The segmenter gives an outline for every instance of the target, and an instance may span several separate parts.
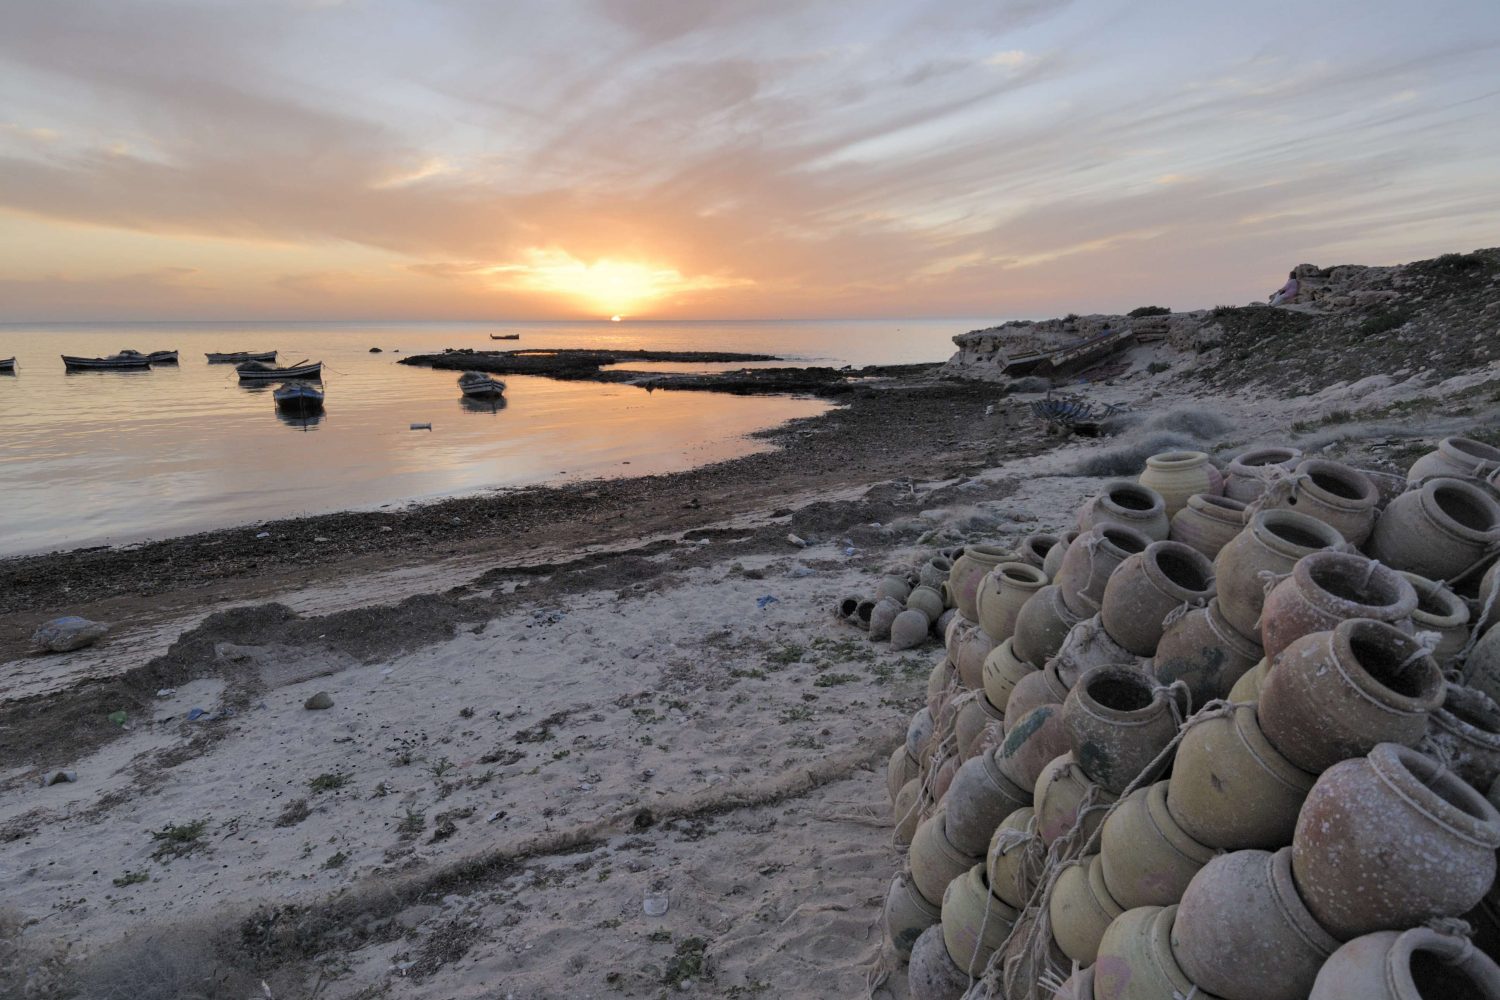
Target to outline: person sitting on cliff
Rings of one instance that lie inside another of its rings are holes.
[[[1278,290],[1269,296],[1269,305],[1276,306],[1294,301],[1299,291],[1299,281],[1294,271],[1289,273],[1289,277],[1286,283]]]

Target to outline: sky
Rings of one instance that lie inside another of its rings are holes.
[[[1189,309],[1265,297],[1296,263],[1391,263],[1500,244],[1500,3],[1478,0],[1204,3],[1200,0],[993,0],[977,3],[876,0],[7,0],[0,12],[0,322],[196,319],[454,319],[1020,317],[1122,310],[1149,303]]]

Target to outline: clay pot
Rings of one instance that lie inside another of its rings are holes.
[[[1480,479],[1487,478],[1500,470],[1500,450],[1478,441],[1460,437],[1451,437],[1440,440],[1436,450],[1421,457],[1409,468],[1407,476],[1408,482],[1414,485],[1434,477],[1466,477]]]
[[[1204,554],[1208,559],[1213,560],[1224,546],[1244,529],[1246,507],[1244,503],[1224,497],[1205,494],[1196,494],[1189,497],[1186,505],[1172,517],[1168,539],[1186,544]]]
[[[1048,763],[1069,750],[1061,718],[1061,707],[1057,705],[1042,705],[1017,719],[1008,727],[1004,742],[994,752],[995,762],[1001,772],[1021,789],[1034,789],[1039,776]]]
[[[1035,593],[1047,585],[1047,579],[1039,567],[1017,562],[1000,563],[995,569],[981,579],[977,593],[978,622],[995,644],[1011,638],[1019,611]]]
[[[956,669],[950,660],[945,655],[934,666],[930,671],[926,691],[929,709],[933,706],[934,699],[948,690],[956,675]]]
[[[920,585],[912,590],[905,603],[906,610],[919,610],[925,617],[928,623],[935,622],[944,613],[944,604],[942,596],[937,589],[924,585]]]
[[[914,835],[921,817],[921,781],[919,777],[910,780],[900,789],[893,803],[893,826],[897,840],[904,845],[910,843]]]
[[[1290,841],[1303,802],[1316,779],[1287,760],[1268,742],[1258,723],[1255,705],[1239,705],[1229,714],[1195,722],[1191,720],[1176,753],[1166,799],[1171,816],[1186,833],[1200,843],[1225,850],[1280,848]]]
[[[1206,453],[1194,451],[1165,452],[1146,459],[1146,468],[1139,478],[1140,484],[1152,489],[1163,498],[1169,520],[1186,506],[1189,497],[1196,494],[1218,495],[1222,490],[1224,481]]]
[[[1012,812],[995,830],[986,853],[987,880],[992,893],[1012,907],[1020,908],[1025,906],[1035,887],[1033,877],[1041,871],[1044,857],[1044,848],[1035,832],[1034,809],[1027,807]],[[1032,853],[1033,864],[1028,864],[1027,851]]]
[[[1316,977],[1307,1000],[1500,1000],[1500,967],[1466,938],[1440,933],[1424,926],[1404,931],[1384,931],[1359,937],[1343,945],[1329,958]]]
[[[853,620],[853,623],[862,628],[868,630],[870,621],[876,601],[866,599],[860,601],[856,607]]]
[[[870,639],[874,641],[884,641],[889,640],[891,627],[895,619],[904,609],[902,601],[890,596],[886,596],[879,599],[870,615],[869,630]]]
[[[914,1000],[958,1000],[968,988],[969,978],[950,957],[943,937],[941,923],[924,930],[912,946],[907,974],[909,995]]]
[[[835,618],[852,623],[855,621],[856,611],[859,605],[859,598],[852,596],[845,596],[838,599],[834,608]]]
[[[1319,459],[1301,461],[1289,478],[1276,482],[1251,508],[1261,510],[1288,509],[1307,514],[1332,526],[1352,545],[1362,545],[1369,536],[1373,527],[1379,493],[1374,484],[1360,472],[1340,463]]]
[[[1110,894],[1102,878],[1100,856],[1092,855],[1064,868],[1055,883],[1049,901],[1049,913],[1053,937],[1067,957],[1082,966],[1091,966],[1096,959],[1101,939],[1112,921],[1123,913],[1124,909]]]
[[[964,687],[972,690],[982,687],[983,679],[982,675],[984,661],[997,643],[983,628],[976,626],[966,631],[958,641],[956,654],[954,660],[961,683]]]
[[[952,569],[952,562],[941,556],[934,556],[919,568],[918,573],[919,584],[940,593],[942,585],[948,582]]]
[[[1243,675],[1232,687],[1226,700],[1237,704],[1258,702],[1260,690],[1270,669],[1269,662],[1263,657],[1257,664]]]
[[[1332,630],[1302,636],[1289,645],[1274,662],[1258,695],[1258,716],[1262,731],[1282,755],[1302,770],[1317,774],[1346,758],[1364,755],[1381,742],[1415,746],[1427,731],[1429,714],[1442,703],[1445,691],[1441,672],[1415,639],[1382,622],[1358,619],[1341,622]]]
[[[1248,504],[1260,498],[1265,491],[1271,478],[1279,472],[1288,474],[1303,455],[1299,449],[1287,447],[1268,447],[1253,449],[1242,453],[1230,461],[1225,472],[1224,496]]]
[[[1130,555],[1146,551],[1152,540],[1134,528],[1107,522],[1079,534],[1063,556],[1055,582],[1068,609],[1076,615],[1091,616],[1099,611],[1108,579],[1119,565]]]
[[[945,609],[942,613],[933,623],[932,632],[934,638],[941,640],[946,636],[949,625],[958,618],[957,610],[950,607]],[[943,588],[946,592],[946,583]]]
[[[1105,484],[1103,493],[1082,504],[1077,514],[1077,526],[1080,532],[1086,532],[1099,524],[1114,523],[1135,529],[1153,540],[1166,540],[1169,530],[1169,518],[1163,498],[1151,488],[1125,480],[1115,480]]]
[[[1023,607],[1017,616],[1012,647],[1015,654],[1024,661],[1038,666],[1042,665],[1058,651],[1070,628],[1083,619],[1068,608],[1062,600],[1059,587],[1049,585],[1040,589]]]
[[[1290,847],[1273,853],[1255,850],[1240,851],[1212,859],[1193,879],[1183,895],[1172,930],[1171,946],[1183,972],[1198,986],[1231,1000],[1304,1000],[1325,960],[1340,944],[1319,925],[1303,903],[1293,882]]]
[[[1079,969],[1067,978],[1053,995],[1053,1000],[1094,1000],[1094,969],[1091,967]]]
[[[1443,703],[1430,715],[1428,730],[1419,747],[1426,754],[1442,761],[1476,789],[1490,789],[1500,775],[1500,707],[1488,696],[1477,690],[1448,683],[1445,687]]]
[[[1215,595],[1213,566],[1203,554],[1181,543],[1162,541],[1154,543],[1143,552],[1127,558],[1111,576],[1106,587],[1100,613],[1102,622],[1109,635],[1124,648],[1139,656],[1152,656],[1162,635],[1166,618],[1179,609],[1205,605]]]
[[[1014,689],[1027,675],[1037,672],[1037,668],[1019,659],[1013,652],[1011,639],[1007,639],[992,650],[985,660],[982,669],[982,683],[985,694],[989,701],[1003,716]]]
[[[908,874],[902,873],[894,878],[888,891],[883,912],[884,923],[887,937],[895,953],[903,960],[909,958],[913,945],[922,932],[938,923],[940,919],[941,909],[925,900],[911,882]]]
[[[972,545],[966,547],[962,555],[955,560],[949,575],[948,583],[955,605],[963,617],[971,621],[978,621],[976,601],[980,580],[998,564],[1014,559],[1014,553],[1007,549],[991,545]]]
[[[1306,905],[1321,925],[1341,941],[1375,931],[1411,927],[1434,917],[1463,915],[1484,897],[1496,875],[1496,848],[1500,846],[1500,813],[1479,793],[1430,757],[1396,744],[1381,744],[1364,757],[1336,763],[1317,780],[1302,809],[1292,843],[1294,877]]]
[[[979,738],[989,724],[1003,724],[1004,718],[1003,713],[995,709],[982,689],[972,693],[960,708],[955,719],[955,734],[958,754],[965,762],[975,755]]]
[[[877,600],[889,597],[904,603],[911,591],[911,583],[903,576],[888,572],[877,585],[875,595]]]
[[[1075,825],[1080,825],[1079,842],[1084,843],[1103,824],[1106,809],[1117,797],[1091,781],[1075,761],[1072,753],[1066,753],[1050,761],[1039,776],[1035,786],[1033,803],[1037,824],[1037,832],[1047,846],[1073,829]],[[1082,818],[1086,800],[1089,804]]]
[[[1039,570],[1043,569],[1046,556],[1059,540],[1058,535],[1041,532],[1037,532],[1026,536],[1022,541],[1017,551],[1018,561],[1031,566]]]
[[[1099,614],[1075,624],[1069,631],[1062,645],[1048,664],[1054,667],[1061,682],[1071,689],[1083,675],[1097,668],[1107,666],[1127,666],[1144,673],[1149,669],[1150,659],[1137,656],[1118,644],[1105,630]]]
[[[962,762],[955,753],[945,757],[939,764],[932,780],[930,793],[934,801],[943,801]]]
[[[1274,666],[1280,653],[1300,636],[1330,630],[1343,621],[1362,617],[1397,625],[1404,631],[1412,631],[1410,616],[1417,606],[1417,594],[1410,584],[1394,570],[1355,554],[1326,551],[1311,554],[1298,561],[1289,577],[1276,584],[1267,597],[1261,616],[1261,640],[1267,658]]]
[[[1314,518],[1292,511],[1272,510],[1257,512],[1249,518],[1246,528],[1223,548],[1214,561],[1216,592],[1224,618],[1241,636],[1260,642],[1259,622],[1266,594],[1266,573],[1278,577],[1289,574],[1300,558],[1327,549],[1342,551],[1348,546],[1335,529]]]
[[[925,643],[928,637],[931,621],[924,611],[917,609],[907,609],[900,612],[892,622],[890,627],[891,649],[898,652],[917,647]]]
[[[1119,795],[1160,755],[1178,731],[1180,706],[1174,706],[1168,690],[1157,685],[1152,678],[1131,667],[1109,666],[1094,669],[1082,677],[1069,693],[1062,709],[1063,722],[1078,768],[1113,797]]]
[[[1445,585],[1410,572],[1402,571],[1401,575],[1411,584],[1418,597],[1418,605],[1411,615],[1413,626],[1417,632],[1436,632],[1440,637],[1439,643],[1432,654],[1440,669],[1448,670],[1468,640],[1470,612],[1467,604]]]
[[[903,742],[893,750],[888,763],[887,774],[887,782],[888,794],[893,804],[902,787],[919,773],[920,764],[908,751]]]
[[[993,752],[985,752],[974,757],[960,766],[944,801],[947,815],[946,835],[955,850],[967,856],[983,855],[997,826],[1012,813],[1033,803],[1032,789],[1018,786],[1000,771]]]
[[[1403,494],[1391,503],[1377,520],[1368,548],[1372,557],[1398,570],[1407,570],[1438,581],[1456,578],[1479,563],[1500,539],[1500,506],[1481,488],[1456,479],[1437,478]]]
[[[1213,699],[1225,697],[1238,679],[1264,656],[1258,643],[1239,634],[1222,615],[1220,597],[1215,597],[1205,608],[1193,610],[1176,621],[1164,631],[1152,662],[1152,670],[1158,682],[1165,685],[1181,680],[1188,688],[1192,706],[1201,706]]]
[[[1463,683],[1480,691],[1500,702],[1500,629],[1492,628],[1476,643],[1470,652],[1464,668]]]
[[[1062,564],[1063,559],[1071,543],[1078,537],[1079,533],[1076,529],[1070,529],[1059,536],[1058,540],[1048,552],[1042,566],[1043,571],[1048,576],[1049,582],[1054,582]]]
[[[946,804],[940,803],[936,810],[919,824],[911,843],[908,859],[914,885],[924,898],[935,905],[941,905],[943,893],[949,882],[961,875],[981,859],[977,856],[959,851],[950,841],[946,832]]]
[[[1378,495],[1376,503],[1377,516],[1393,501],[1404,493],[1410,487],[1405,476],[1368,468],[1359,468],[1358,471],[1369,479],[1376,487]]]
[[[942,902],[941,913],[942,936],[950,957],[968,976],[980,976],[991,955],[1006,939],[1019,916],[1018,911],[992,894],[988,883],[984,863],[979,863],[948,885]]]
[[[1035,708],[1048,704],[1061,706],[1068,696],[1069,686],[1061,680],[1055,662],[1049,662],[1047,669],[1026,674],[1013,690],[1007,705],[1007,717],[1013,721],[1018,721]]]
[[[1123,908],[1176,903],[1196,873],[1217,854],[1215,849],[1197,841],[1179,826],[1168,809],[1168,782],[1160,781],[1127,796],[1104,821],[1100,843],[1101,873],[1110,894]]]
[[[1094,1000],[1167,1000],[1190,997],[1194,1000],[1221,1000],[1191,982],[1181,968],[1171,950],[1171,930],[1177,911],[1176,905],[1165,907],[1143,907],[1127,910],[1110,924],[1100,941],[1095,966]]]
[[[920,761],[926,751],[928,743],[935,729],[934,718],[934,713],[925,708],[915,713],[909,723],[907,732],[906,745],[907,752],[914,758]]]
[[[965,618],[960,614],[956,614],[950,620],[943,633],[945,649],[950,659],[956,664],[959,645],[964,637],[972,630],[978,628],[977,624]]]

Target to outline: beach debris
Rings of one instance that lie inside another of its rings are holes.
[[[410,424],[410,430],[416,431],[417,430],[423,430],[432,431],[432,425],[430,422],[420,423],[415,422]]]
[[[64,783],[73,783],[77,781],[77,772],[72,770],[59,770],[43,778],[41,782],[42,787],[48,787]]]
[[[45,622],[32,634],[32,643],[40,650],[58,652],[72,651],[95,643],[111,629],[108,624],[76,616],[65,616]]]
[[[127,712],[120,710],[111,713],[106,717],[109,722],[119,726],[125,726],[127,719]]]
[[[778,603],[779,599],[773,595],[764,595],[756,599],[758,609],[764,609],[773,603]]]
[[[304,708],[308,710],[322,710],[331,708],[334,704],[333,700],[329,694],[325,691],[319,691],[307,699],[304,703]]]
[[[800,548],[805,548],[809,544],[806,540],[794,533],[789,533],[786,537],[789,543]]]
[[[701,503],[698,497],[694,497],[682,504],[682,509],[697,509],[701,508]]]
[[[313,542],[318,544],[327,543],[331,541],[331,539],[325,536],[316,536],[313,538]]]
[[[187,712],[186,721],[196,721],[212,714],[208,711],[200,707],[194,707]]]
[[[816,570],[804,565],[798,564],[790,569],[787,574],[790,578],[799,579],[816,575]]]
[[[267,531],[256,533],[255,538],[259,539],[263,539],[271,537],[271,533]]]
[[[163,698],[174,696],[176,692],[175,688],[168,687],[160,689],[156,692],[156,696]]]
[[[664,915],[670,907],[670,899],[667,890],[655,891],[648,890],[643,897],[643,911],[646,915],[655,917]]]
[[[394,530],[392,526],[387,525],[383,525],[379,527],[379,531],[383,533],[388,533]]]

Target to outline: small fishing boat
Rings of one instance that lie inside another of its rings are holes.
[[[459,377],[458,384],[464,396],[483,399],[503,396],[507,384],[476,371],[468,371]]]
[[[174,365],[178,363],[178,354],[177,350],[146,352],[141,352],[131,349],[124,349],[119,352],[118,357],[140,358],[144,357],[152,364],[170,364]]]
[[[240,381],[255,382],[301,380],[321,381],[322,362],[307,364],[299,361],[296,365],[280,368],[260,362],[250,362],[235,367]]]
[[[16,361],[14,357],[0,359],[0,374],[14,374]]]
[[[77,371],[150,370],[150,361],[148,356],[137,354],[128,355],[121,354],[103,358],[90,358],[62,355],[66,370]]]
[[[259,362],[274,363],[277,355],[276,351],[266,352],[248,352],[204,353],[208,364],[228,363],[241,364],[252,362]]]
[[[512,334],[490,334],[490,340],[519,340],[521,336],[517,333]]]
[[[308,413],[320,411],[324,403],[324,393],[307,382],[289,382],[274,391],[273,396],[277,408],[284,411],[299,413]]]

